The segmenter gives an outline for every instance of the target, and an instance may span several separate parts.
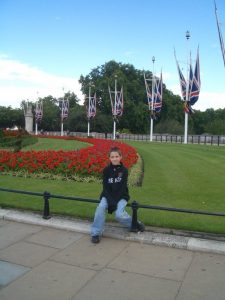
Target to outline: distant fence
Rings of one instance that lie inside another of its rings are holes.
[[[219,135],[188,135],[188,144],[198,144],[211,145],[224,146],[225,144],[225,136]],[[153,142],[172,143],[183,143],[184,139],[183,135],[158,134],[154,134],[153,137]],[[140,141],[149,141],[149,135],[145,134],[117,134],[117,139],[123,140]],[[110,133],[101,133],[93,132],[89,134],[92,137],[104,139],[113,139],[113,135]],[[71,135],[69,136],[87,137],[87,133],[85,132],[64,132],[64,136]],[[44,135],[53,135],[60,136],[61,132],[45,132]]]
[[[196,214],[203,215],[214,216],[225,217],[225,213],[221,212],[214,212],[195,210],[179,208],[166,207],[151,205],[142,205],[137,202],[138,201],[133,201],[132,203],[127,205],[127,206],[132,208],[132,218],[131,231],[134,232],[138,232],[138,221],[137,212],[139,208],[156,210],[167,211],[182,213]],[[27,195],[39,196],[43,198],[43,218],[46,219],[50,219],[51,217],[50,212],[49,199],[51,198],[55,198],[65,200],[69,200],[85,202],[94,204],[99,203],[99,200],[95,199],[67,196],[59,195],[55,195],[50,193],[46,191],[42,193],[38,192],[34,192],[4,188],[0,188],[0,191]]]

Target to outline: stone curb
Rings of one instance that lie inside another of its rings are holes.
[[[143,233],[133,233],[126,230],[126,229],[108,224],[106,224],[104,234],[105,237],[109,237],[117,239],[121,239],[129,241],[139,242],[139,243],[170,247],[188,250],[214,253],[221,254],[225,254],[225,242],[184,236],[175,235],[164,233],[158,233],[147,230]],[[81,220],[59,217],[61,216],[55,216],[49,219],[45,220],[38,214],[30,212],[23,212],[14,210],[0,209],[0,219],[19,222],[36,225],[43,226],[60,229],[73,231],[86,234],[90,234],[90,222]]]

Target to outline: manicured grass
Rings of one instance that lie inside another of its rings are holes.
[[[131,200],[136,200],[141,204],[148,204],[172,207],[212,211],[225,212],[225,201],[224,197],[225,193],[225,148],[221,147],[194,145],[171,144],[159,143],[137,142],[128,142],[135,147],[144,160],[144,178],[142,187],[130,187]],[[165,212],[161,211],[143,209],[139,209],[138,214],[140,219],[148,225],[181,229],[220,233],[225,233],[225,217],[213,217],[180,213]],[[101,184],[95,183],[72,182],[13,177],[0,175],[1,187],[42,192],[46,190],[54,194],[86,197],[98,199],[101,189]],[[93,216],[96,205],[80,202],[68,201],[56,199],[50,199],[50,208],[52,213],[59,213],[63,215],[71,215],[88,219],[93,218]],[[43,206],[43,200],[39,197],[28,196],[3,192],[0,192],[0,206],[9,206],[23,209],[42,210]],[[65,142],[75,142],[73,141],[59,141],[61,145]],[[110,214],[107,219],[113,219]]]
[[[153,143],[143,143],[133,142],[132,145],[135,146],[143,158],[144,162],[144,180],[140,193],[138,189],[132,189],[132,194],[133,198],[141,203],[171,207],[183,208],[200,210],[225,212],[225,201],[224,197],[225,193],[225,165],[224,161],[225,153],[225,148],[221,147],[216,147],[196,145],[169,144]],[[210,217],[180,213],[152,211],[147,212],[143,209],[143,216],[146,222],[157,226],[177,228],[213,232],[221,232],[225,233],[225,217]]]
[[[24,151],[33,150],[39,151],[40,150],[50,150],[48,149],[57,150],[75,150],[89,146],[91,145],[89,144],[74,140],[64,140],[49,138],[38,138],[38,143],[24,147],[22,150]]]

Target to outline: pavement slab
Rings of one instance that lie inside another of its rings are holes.
[[[99,270],[106,266],[109,263],[123,251],[130,243],[124,241],[113,239],[107,238],[103,238],[99,244],[92,244],[89,237],[87,235],[75,242],[64,250],[61,251],[51,257],[51,260],[57,261],[63,263],[74,265],[85,268],[89,268],[95,270]]]
[[[0,288],[10,283],[30,270],[31,269],[20,265],[18,265],[0,260]]]
[[[8,286],[0,291],[0,299],[3,300],[63,300],[69,300],[95,275],[95,271],[91,270],[86,270],[73,266],[63,264],[55,262],[46,261],[41,264],[37,267],[33,269],[22,277],[17,280],[13,282]]]
[[[186,271],[192,261],[193,253],[189,251],[185,250],[167,248],[158,246],[153,246],[142,244],[135,243],[131,243],[127,248],[108,265],[108,267],[125,271],[138,273],[160,278],[179,281],[183,279]]]
[[[26,239],[26,241],[33,243],[39,244],[45,246],[47,246],[59,249],[64,249],[75,241],[83,237],[83,234],[81,234],[74,232],[62,230],[52,229],[46,228],[42,230],[33,235]]]
[[[0,228],[1,226],[5,226],[5,225],[10,223],[10,221],[7,221],[0,218]]]
[[[191,265],[187,272],[186,276],[183,282],[177,298],[176,300],[225,300],[225,259],[224,255],[220,255],[207,253],[201,253],[195,252],[193,260]]]
[[[162,279],[150,277],[135,273],[131,273],[119,270],[104,269],[95,276],[92,281],[91,281],[72,298],[72,300],[113,300],[135,300],[139,299],[144,300],[174,300],[180,285],[180,283],[178,282]]]
[[[14,243],[31,235],[41,230],[42,228],[38,226],[32,225],[26,226],[28,225],[21,223],[6,222],[1,226],[0,227],[0,238],[1,242],[0,245],[0,249],[3,249]]]
[[[57,249],[52,248],[39,245],[21,241],[14,244],[2,250],[0,250],[0,259],[10,262],[22,265],[28,267],[33,267],[39,264],[47,259],[58,251]]]

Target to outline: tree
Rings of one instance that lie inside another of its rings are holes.
[[[0,106],[0,128],[12,128],[16,126],[16,127],[20,128],[24,127],[25,122],[23,110],[21,109],[14,109],[10,107],[6,107]]]
[[[39,126],[40,129],[48,131],[59,131],[60,129],[60,110],[58,105],[58,101],[57,99],[52,97],[53,96],[48,96],[41,99],[39,99],[43,101],[43,117]]]
[[[69,131],[73,131],[84,132],[87,130],[87,120],[86,113],[84,107],[77,104],[76,105],[71,108],[70,107],[69,115],[68,119],[65,122],[65,129],[66,127]]]
[[[112,125],[112,112],[110,98],[108,90],[108,85],[114,91],[115,75],[117,75],[118,91],[123,85],[124,99],[124,112],[123,116],[118,118],[117,130],[121,130],[124,128],[129,128],[133,132],[145,132],[147,129],[146,123],[148,119],[148,112],[146,108],[146,98],[143,75],[143,71],[137,70],[132,66],[134,65],[118,63],[114,61],[109,61],[109,62],[94,69],[86,76],[81,75],[79,81],[83,87],[81,89],[84,94],[88,95],[89,84],[91,84],[95,86],[97,97],[97,109],[98,113],[101,112],[102,116],[105,115],[111,116],[110,118],[102,118],[106,124],[101,123],[103,128],[113,128],[109,123],[109,121]],[[96,116],[97,121],[98,116]]]

